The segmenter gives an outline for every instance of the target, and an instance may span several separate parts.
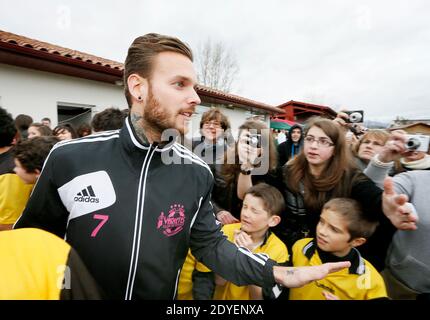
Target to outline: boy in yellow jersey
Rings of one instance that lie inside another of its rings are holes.
[[[102,292],[75,250],[61,238],[40,229],[28,228],[0,231],[0,300],[65,300],[102,299]]]
[[[287,248],[280,239],[270,231],[270,227],[276,226],[280,221],[280,214],[284,209],[285,204],[281,193],[275,188],[264,183],[260,183],[248,190],[244,199],[241,214],[241,223],[231,224],[225,225],[222,230],[229,240],[239,246],[245,253],[249,250],[255,253],[260,253],[259,258],[266,261],[268,257],[280,263],[287,262],[289,257]],[[214,288],[210,281],[213,277],[213,272],[195,259],[191,253],[189,252],[182,269],[179,281],[177,298],[180,300],[197,299],[211,299]],[[239,300],[262,299],[262,291],[260,287],[252,286],[237,286],[215,275],[216,286],[213,298],[217,300]]]
[[[212,300],[215,286],[214,279],[214,273],[203,264],[196,259],[189,250],[186,258],[181,270],[181,272],[178,284],[177,300]]]
[[[377,271],[367,260],[363,259],[356,248],[366,242],[376,229],[377,222],[368,221],[364,216],[359,203],[353,199],[337,198],[329,201],[324,205],[316,231],[316,238],[301,239],[294,244],[292,255],[292,263],[294,267],[319,265],[326,262],[343,261],[351,261],[351,267],[329,275],[324,279],[312,282],[300,288],[290,289],[290,300],[318,300],[322,299],[333,300],[362,300],[383,298],[387,297],[386,287],[381,276]]]
[[[13,148],[19,138],[19,134],[16,129],[14,121],[11,115],[7,110],[0,107],[0,231],[4,230],[8,230],[12,228],[14,223],[23,211],[30,195],[32,189],[32,185],[26,185],[14,172],[14,165]]]
[[[270,228],[278,225],[281,219],[280,214],[284,210],[285,204],[282,194],[275,188],[264,183],[260,183],[252,187],[246,192],[241,211],[241,223],[225,225],[222,230],[229,240],[238,246],[245,252],[249,250],[256,254],[264,261],[269,257],[279,263],[284,263],[288,261],[289,257],[288,251],[285,245],[275,234],[271,232]],[[214,296],[214,300],[255,300],[263,298],[261,287],[253,286],[237,286],[232,283],[227,281],[216,275],[215,280],[216,284]]]

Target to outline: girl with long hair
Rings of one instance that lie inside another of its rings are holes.
[[[279,173],[278,178],[282,181],[287,210],[282,218],[281,223],[275,230],[277,234],[290,248],[297,240],[308,237],[314,237],[317,225],[323,205],[332,198],[353,198],[361,204],[366,215],[372,220],[378,220],[383,226],[379,226],[380,232],[376,232],[369,240],[367,245],[363,246],[363,250],[367,252],[366,258],[379,269],[383,267],[385,253],[390,241],[390,233],[394,233],[394,228],[385,217],[382,211],[382,191],[355,166],[351,153],[345,141],[345,135],[333,121],[321,118],[312,118],[304,130],[304,147],[301,153],[282,168],[282,174]],[[242,186],[238,186],[238,190],[245,190],[252,185],[252,181],[241,179]],[[244,195],[238,194],[239,198]]]

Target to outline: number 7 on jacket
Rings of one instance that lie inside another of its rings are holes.
[[[108,215],[104,215],[96,214],[92,217],[96,220],[101,220],[99,224],[97,226],[93,231],[91,234],[91,237],[96,237],[97,234],[104,224],[108,221],[109,217]]]

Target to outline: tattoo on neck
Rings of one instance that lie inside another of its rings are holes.
[[[149,143],[147,138],[144,132],[145,131],[143,127],[143,116],[139,114],[132,112],[130,118],[134,129],[137,135],[143,143]]]

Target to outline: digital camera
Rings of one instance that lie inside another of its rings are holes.
[[[362,123],[364,120],[364,111],[362,110],[357,110],[355,111],[345,111],[346,115],[347,113],[349,117],[346,121],[348,123]]]
[[[410,151],[415,151],[428,152],[429,148],[430,138],[430,136],[424,135],[407,135],[407,140],[405,144],[405,148]]]
[[[261,134],[249,134],[249,137],[248,144],[255,148],[261,148],[262,143],[261,142]]]

